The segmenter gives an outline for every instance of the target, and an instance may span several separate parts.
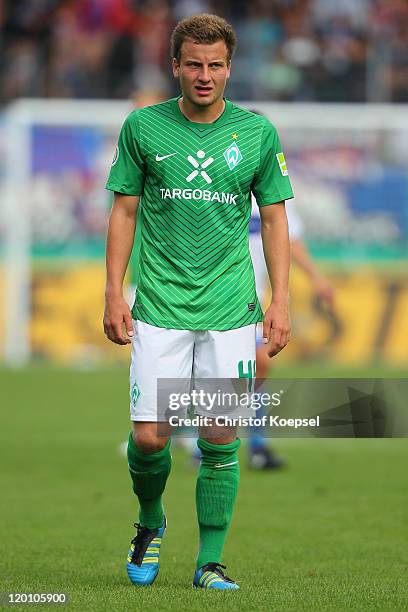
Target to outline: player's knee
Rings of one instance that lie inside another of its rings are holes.
[[[151,454],[157,452],[161,450],[166,446],[168,439],[167,437],[157,436],[157,434],[153,432],[145,432],[137,432],[133,434],[136,445],[139,449],[141,451],[146,454]]]

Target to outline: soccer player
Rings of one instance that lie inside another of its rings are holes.
[[[286,208],[291,249],[291,259],[306,275],[312,287],[314,295],[325,305],[329,312],[333,311],[334,299],[334,290],[332,284],[320,271],[313,260],[303,239],[303,224],[292,201]],[[259,208],[253,198],[252,205],[252,214],[249,226],[249,242],[251,257],[253,264],[258,295],[261,301],[269,292],[267,279],[268,275],[263,254]],[[268,444],[263,426],[252,426],[248,440],[248,456],[250,468],[261,470],[279,469],[286,464]],[[257,377],[260,381],[269,375],[271,361],[268,356],[266,348],[257,332],[256,367]],[[262,410],[257,412],[257,416],[262,416]]]
[[[127,559],[128,576],[134,585],[151,585],[158,573],[160,548],[167,524],[161,500],[171,468],[170,436],[158,434],[157,378],[189,379],[255,377],[255,324],[263,319],[263,336],[270,358],[284,348],[290,337],[288,298],[289,240],[284,200],[293,197],[286,164],[276,130],[267,119],[240,108],[223,98],[237,37],[230,25],[216,15],[201,14],[186,18],[177,24],[171,38],[174,77],[179,80],[181,96],[131,113],[122,128],[106,188],[115,191],[107,238],[107,273],[104,330],[110,340],[121,345],[132,344],[130,384],[130,407],[132,427],[128,443],[128,459],[133,488],[140,505],[139,522]],[[231,521],[240,477],[237,452],[241,442],[231,430],[215,427],[199,431],[198,445],[203,453],[195,490],[200,539],[193,586],[206,589],[238,589],[237,583],[225,575],[221,564],[223,547]],[[251,191],[259,204],[265,258],[272,288],[272,300],[263,317],[257,297],[248,244],[248,224],[251,212]],[[141,240],[137,293],[131,313],[123,293],[123,282],[132,247],[139,201],[141,208]]]

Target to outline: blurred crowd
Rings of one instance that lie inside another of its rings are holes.
[[[125,98],[137,92],[152,92],[152,97],[165,98],[176,93],[177,88],[171,75],[169,57],[169,36],[176,22],[186,15],[201,12],[213,12],[227,18],[236,28],[239,43],[234,62],[228,96],[236,100],[324,101],[377,101],[408,102],[408,0],[242,0],[59,0],[0,0],[1,46],[0,61],[1,103],[5,104],[18,97]]]

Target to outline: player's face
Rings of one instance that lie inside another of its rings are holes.
[[[227,59],[227,48],[225,42],[221,40],[211,44],[203,44],[197,43],[192,40],[187,40],[182,43],[180,61],[173,59],[173,75],[179,79],[182,95],[193,104],[202,107],[208,107],[217,103],[223,96],[227,80],[230,75],[230,64]]]

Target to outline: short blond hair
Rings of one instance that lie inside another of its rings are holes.
[[[204,13],[190,16],[185,18],[178,22],[171,35],[171,56],[179,62],[181,55],[181,48],[184,41],[190,39],[198,43],[205,44],[212,44],[221,40],[225,42],[227,49],[227,61],[230,62],[236,47],[237,41],[236,33],[230,24],[224,19],[216,15]]]

